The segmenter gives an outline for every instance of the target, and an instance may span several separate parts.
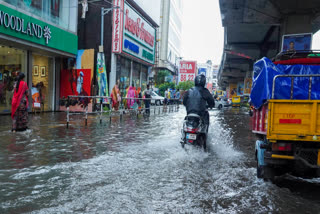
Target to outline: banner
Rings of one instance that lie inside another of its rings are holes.
[[[237,96],[237,84],[230,83],[229,86],[229,98],[232,98],[233,96]]]
[[[97,55],[97,76],[98,88],[99,92],[98,95],[101,96],[109,96],[108,89],[107,80],[107,76],[105,62],[105,58],[104,53],[99,52]],[[106,103],[109,100],[105,100]]]
[[[252,78],[245,78],[244,83],[244,95],[250,95],[251,91],[252,83]]]
[[[237,85],[237,95],[239,96],[243,96],[244,94],[244,83],[242,82],[238,82]]]
[[[195,81],[194,80],[196,74],[197,66],[197,62],[193,61],[180,61],[179,76],[179,82],[191,81]]]
[[[295,34],[285,35],[283,36],[282,47],[282,52],[290,52],[301,51],[306,50],[304,51],[311,50],[312,40],[312,34],[310,33],[306,33],[308,34]]]

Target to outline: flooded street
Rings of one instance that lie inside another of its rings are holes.
[[[72,115],[71,127],[66,130],[64,113],[53,113],[34,116],[30,115],[31,129],[24,133],[12,134],[9,130],[10,117],[2,116],[0,124],[0,213],[168,213],[320,213],[320,179],[304,180],[288,176],[277,179],[275,183],[265,182],[256,178],[256,172],[254,154],[254,145],[255,139],[250,130],[250,118],[245,110],[235,109],[215,110],[210,112],[209,147],[208,153],[192,149],[186,152],[179,144],[180,130],[185,112],[183,108],[177,113],[161,114],[145,119],[141,117],[137,120],[126,118],[121,122],[115,117],[110,125],[106,117],[101,126],[94,116],[89,117],[88,127],[84,127],[84,120]]]

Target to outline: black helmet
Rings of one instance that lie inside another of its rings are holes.
[[[195,82],[195,86],[200,86],[205,87],[206,81],[206,77],[203,75],[198,75],[197,77],[196,75]]]

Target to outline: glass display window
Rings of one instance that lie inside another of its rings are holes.
[[[133,68],[132,79],[132,83],[136,88],[140,87],[140,76],[141,64],[134,62],[133,63]]]
[[[12,100],[16,78],[19,72],[24,72],[26,77],[25,81],[27,81],[27,53],[26,51],[10,47],[0,45],[0,113],[11,113],[11,108]]]
[[[41,55],[33,54],[32,55],[32,87],[31,91],[32,97],[32,106],[35,107],[40,107],[44,111],[49,111],[53,110],[54,90],[53,91],[54,86],[53,81],[53,59],[49,57]]]

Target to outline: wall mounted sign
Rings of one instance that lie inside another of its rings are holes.
[[[61,29],[42,21],[29,16],[23,13],[0,4],[0,33],[39,44],[44,46],[74,54],[78,53],[77,52],[78,40],[78,36],[67,31]]]
[[[156,29],[150,24],[133,8],[127,3],[122,0],[114,0],[114,5],[121,8],[113,10],[113,38],[112,49],[114,53],[124,53],[132,56],[149,64],[154,64],[155,58]]]

